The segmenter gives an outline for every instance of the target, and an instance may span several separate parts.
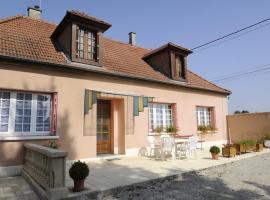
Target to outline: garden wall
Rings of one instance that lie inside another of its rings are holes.
[[[228,115],[227,118],[227,123],[229,135],[230,136],[233,143],[236,143],[248,139],[259,140],[267,134],[270,134],[270,112],[264,112],[262,113],[252,113],[244,114]]]

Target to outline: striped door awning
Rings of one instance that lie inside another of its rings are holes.
[[[126,96],[133,97],[133,116],[139,116],[139,113],[144,111],[144,109],[146,106],[147,108],[149,103],[153,102],[153,97],[129,95],[114,93],[108,93],[99,91],[91,90],[87,90],[86,88],[85,92],[84,109],[84,113],[87,114],[90,112],[88,111],[92,109],[94,104],[96,104],[97,100],[97,98],[104,96],[108,96],[108,94],[112,95],[110,96],[116,96],[114,95],[121,96]]]

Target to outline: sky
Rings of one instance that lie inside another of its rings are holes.
[[[82,11],[102,19],[112,24],[111,28],[105,32],[105,35],[116,40],[128,42],[128,33],[132,31],[137,33],[137,42],[139,46],[150,48],[156,48],[168,42],[172,42],[187,48],[192,48],[257,22],[266,18],[270,17],[270,0],[225,0],[221,1],[211,0],[203,0],[205,1],[194,0],[117,0],[42,0],[41,5],[43,13],[41,17],[45,20],[58,24],[65,14],[66,10],[72,9]],[[188,65],[191,70],[209,80],[213,80],[217,77],[241,71],[270,63],[270,25],[223,43],[199,52],[195,52],[188,57]],[[261,112],[270,111],[270,69],[265,71],[240,78],[219,82],[218,85],[230,90],[232,94],[229,99],[229,112],[231,113],[237,110],[247,110],[251,112]],[[27,6],[39,5],[39,0],[2,0],[0,11],[0,18],[6,17],[18,14],[27,14]]]

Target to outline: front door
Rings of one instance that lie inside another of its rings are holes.
[[[109,100],[98,100],[97,103],[97,154],[102,154],[111,153],[111,101]]]

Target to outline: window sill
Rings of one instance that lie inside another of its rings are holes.
[[[210,134],[208,133],[212,134],[215,133],[219,133],[219,131],[207,131],[205,134]],[[202,131],[197,131],[197,134],[204,134]]]
[[[59,139],[59,136],[49,136],[51,135],[45,136],[46,135],[42,136],[0,136],[0,141],[17,141],[32,140],[46,140],[55,139]]]

